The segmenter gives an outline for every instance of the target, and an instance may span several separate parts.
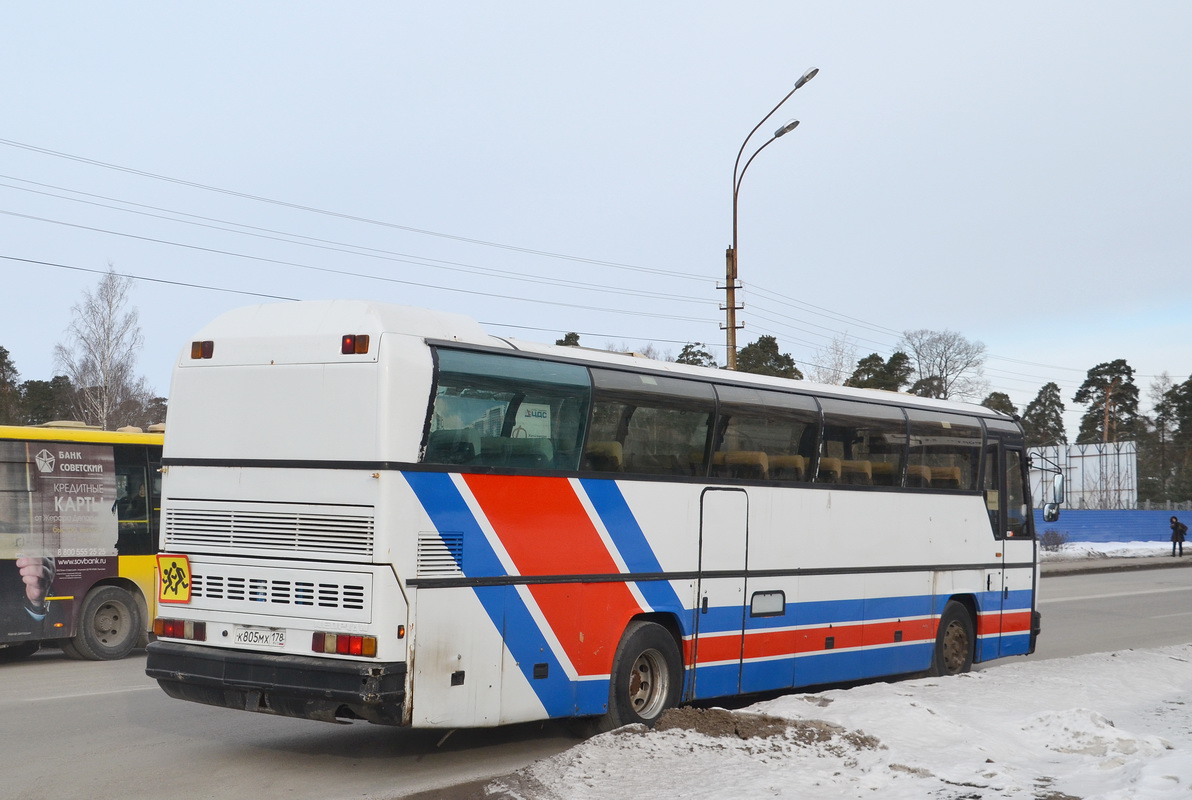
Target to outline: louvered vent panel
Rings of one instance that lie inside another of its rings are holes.
[[[290,617],[316,617],[320,619],[366,622],[370,621],[372,576],[366,573],[336,572],[319,574],[316,580],[300,577],[301,571],[237,565],[195,563],[191,587],[191,607]]]
[[[335,554],[371,558],[374,547],[374,524],[372,516],[297,511],[245,511],[240,509],[167,507],[164,522],[166,549],[194,549],[214,551],[236,549]]]
[[[441,534],[434,532],[420,532],[418,540],[418,559],[417,574],[421,577],[463,576],[463,534],[453,532]]]

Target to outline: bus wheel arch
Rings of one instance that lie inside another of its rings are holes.
[[[652,727],[665,710],[677,706],[681,696],[683,677],[682,651],[673,631],[663,620],[651,616],[635,618],[627,626],[617,646],[610,677],[608,712],[594,720],[594,732],[603,732],[630,724],[641,724]]]
[[[953,598],[948,600],[941,614],[928,675],[934,677],[956,675],[970,671],[975,659],[976,649],[976,629],[974,607],[962,598]]]
[[[86,595],[80,608],[77,628],[74,636],[61,642],[62,651],[69,657],[84,660],[112,660],[124,658],[145,636],[143,601],[138,591],[117,584],[107,583],[97,585]]]

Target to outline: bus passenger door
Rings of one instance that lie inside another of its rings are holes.
[[[991,443],[987,451],[985,494],[990,522],[994,534],[1000,568],[988,572],[986,599],[978,626],[980,659],[1027,653],[1033,607],[1035,545],[1031,530],[1030,510],[1026,504],[1025,456],[1021,448],[1007,448]]]
[[[1027,500],[1027,457],[1021,448],[1005,448],[1004,455],[1003,506],[1005,510],[1005,522],[1002,541],[1003,575],[1002,607],[1000,625],[1001,632],[999,655],[1024,655],[1029,651],[1032,614],[1034,607],[1036,545],[1030,507]]]
[[[690,699],[713,697],[738,693],[740,685],[745,606],[745,575],[748,528],[748,497],[745,491],[733,489],[705,489],[701,497],[699,563],[693,625],[694,636],[692,662],[694,666]]]

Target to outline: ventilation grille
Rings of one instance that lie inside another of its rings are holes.
[[[166,507],[164,518],[165,544],[167,548],[216,551],[253,549],[258,550],[333,554],[371,559],[374,547],[374,522],[372,516],[354,515],[305,510],[299,511],[266,511],[208,507],[202,508]]]
[[[345,585],[259,578],[228,577],[215,575],[194,575],[191,590],[194,597],[233,601],[331,608],[363,609],[365,594],[363,585]]]
[[[363,572],[293,570],[242,565],[192,562],[191,607],[209,610],[233,611],[237,613],[287,617],[300,617],[357,622],[369,622],[371,616],[372,574]]]
[[[422,577],[463,576],[463,534],[459,532],[438,533],[434,532],[420,532],[418,538],[417,575]]]

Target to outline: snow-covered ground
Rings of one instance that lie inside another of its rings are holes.
[[[1038,800],[1192,798],[1192,644],[1147,650],[1133,650],[1040,661],[1009,659],[959,677],[910,680],[780,697],[738,710],[684,708],[668,712],[655,731],[629,727],[599,736],[488,785],[485,795],[496,800],[567,800],[647,798],[880,798],[884,800],[990,800],[997,798]],[[1045,559],[1169,556],[1170,543],[1073,544]]]
[[[736,711],[685,709],[669,712],[655,731],[629,727],[598,736],[489,785],[488,797],[533,800],[582,800],[589,798],[875,798],[886,800],[1028,798],[1032,800],[1192,798],[1192,645],[1041,661],[1011,661],[958,677],[915,680],[785,696]]]
[[[1119,558],[1165,556],[1171,556],[1171,542],[1146,542],[1071,542],[1064,544],[1059,551],[1040,550],[1040,560],[1044,562],[1053,561],[1110,558]],[[1192,558],[1192,545],[1186,544],[1185,557]]]

